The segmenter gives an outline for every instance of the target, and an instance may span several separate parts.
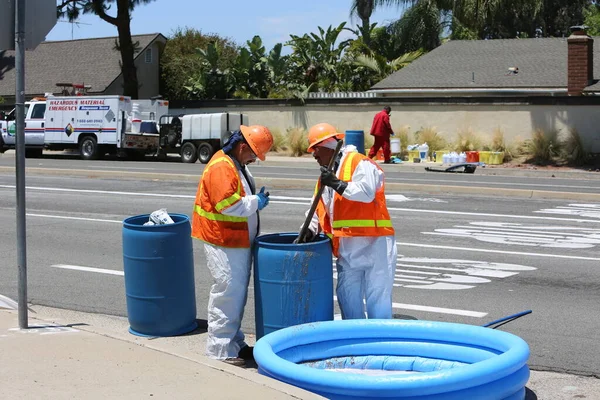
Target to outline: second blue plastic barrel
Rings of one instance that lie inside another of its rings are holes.
[[[311,322],[333,320],[333,267],[331,245],[328,238],[321,236],[315,241],[302,244],[292,244],[298,233],[279,233],[260,236],[256,239],[254,251],[254,284],[256,335],[257,339],[279,329]]]
[[[364,139],[364,130],[345,130],[345,136],[344,140],[346,145],[355,145],[359,153],[365,154]]]
[[[197,327],[193,251],[190,222],[188,216],[181,214],[168,214],[175,223],[171,224],[143,226],[149,219],[149,215],[139,215],[125,219],[123,223],[123,251],[125,286],[128,318],[130,325],[129,331],[133,334],[144,336],[174,336],[190,332]]]

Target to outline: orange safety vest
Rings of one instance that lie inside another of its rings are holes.
[[[221,149],[210,160],[202,175],[196,195],[192,224],[192,237],[217,246],[235,248],[250,248],[248,221],[248,217],[239,217],[222,214],[224,210],[240,201],[245,195],[239,172],[234,163]]]
[[[346,199],[335,191],[334,198],[333,222],[330,217],[323,199],[320,200],[316,210],[321,228],[332,239],[333,253],[337,256],[340,237],[381,236],[389,236],[395,234],[386,204],[384,186],[376,191],[374,200],[369,203],[358,202]],[[363,159],[373,163],[369,158],[357,152],[352,152],[347,154],[338,172],[338,178],[345,182],[350,182],[357,166]],[[320,181],[315,191],[319,189]],[[374,163],[379,170],[381,168]]]

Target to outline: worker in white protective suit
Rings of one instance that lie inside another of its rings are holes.
[[[252,245],[261,228],[258,211],[264,209],[269,203],[269,194],[264,187],[256,194],[255,181],[246,166],[257,159],[264,160],[273,143],[272,135],[266,127],[258,125],[253,126],[241,126],[239,131],[234,132],[221,151],[215,153],[205,168],[197,190],[192,221],[192,236],[204,242],[204,250],[208,266],[213,278],[208,305],[208,335],[206,351],[209,357],[221,360],[233,365],[242,366],[248,360],[253,359],[253,349],[245,343],[245,337],[241,329],[241,323],[246,302],[252,261]]]
[[[337,283],[336,292],[343,319],[392,319],[392,293],[397,254],[394,231],[386,204],[384,189],[384,172],[375,162],[357,151],[355,146],[346,146],[338,155],[332,172],[326,169],[334,155],[337,142],[343,138],[344,134],[338,132],[331,124],[321,123],[312,127],[309,133],[309,152],[313,152],[314,157],[321,167],[320,185],[326,186],[309,227],[309,240],[322,231],[332,239],[333,252],[337,257]]]

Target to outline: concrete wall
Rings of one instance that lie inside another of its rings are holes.
[[[600,153],[600,105],[542,105],[520,104],[395,104],[388,102],[392,108],[391,120],[392,128],[396,131],[406,125],[412,133],[423,128],[433,127],[449,141],[454,142],[459,131],[471,130],[486,143],[490,143],[495,129],[501,129],[507,144],[530,138],[536,128],[548,132],[555,130],[565,134],[573,127],[578,131],[584,142],[584,146],[593,153]],[[222,101],[222,105],[210,104],[200,108],[171,108],[170,113],[240,112],[248,114],[251,124],[261,124],[284,133],[288,128],[295,127],[307,128],[319,122],[329,122],[341,130],[363,130],[368,133],[374,115],[382,109],[383,104],[367,104],[345,105],[328,104],[314,105],[240,104],[228,104]]]

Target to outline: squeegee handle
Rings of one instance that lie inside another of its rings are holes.
[[[314,197],[313,202],[307,214],[306,219],[301,229],[299,234],[297,243],[305,243],[306,237],[310,223],[312,219],[318,204],[321,198],[324,187],[323,185],[320,185]],[[336,147],[332,157],[327,168],[328,171],[332,171],[335,162],[343,144],[343,141],[339,140]]]

